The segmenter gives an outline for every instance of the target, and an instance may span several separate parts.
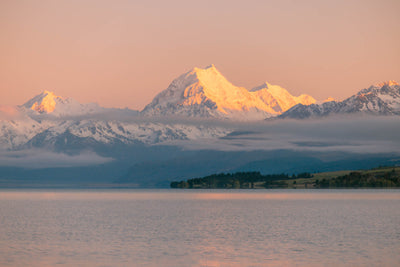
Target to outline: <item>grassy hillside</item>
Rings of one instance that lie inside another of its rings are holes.
[[[369,170],[348,170],[329,172],[313,173],[315,174],[305,173],[299,174],[295,177],[285,174],[263,175],[258,172],[241,172],[229,174],[224,173],[211,175],[204,177],[172,182],[171,185],[172,188],[200,188],[198,189],[209,188],[241,189],[250,188],[291,188],[295,189],[324,188],[395,188],[400,187],[400,167],[381,167]]]
[[[377,187],[399,187],[400,171],[400,167],[392,167],[381,167],[368,170],[347,170],[332,172],[327,172],[315,173],[312,178],[302,178],[287,180],[288,188],[341,188],[348,187],[352,188]],[[343,184],[345,185],[337,186],[334,182],[340,181],[348,179],[349,185]],[[319,184],[323,181],[328,182],[328,185],[321,187]],[[351,182],[355,182],[361,180],[361,183],[351,185]],[[370,181],[369,186],[362,182],[363,181]],[[375,182],[375,187],[370,185]],[[390,180],[392,182],[387,182]],[[381,182],[383,184],[378,184]]]

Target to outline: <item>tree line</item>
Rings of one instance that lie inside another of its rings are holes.
[[[281,174],[272,174],[264,175],[259,172],[237,172],[235,173],[224,173],[214,174],[200,178],[194,178],[186,180],[179,181],[175,181],[171,182],[170,187],[173,188],[214,188],[218,189],[231,188],[237,189],[242,188],[255,188],[255,184],[257,187],[272,188],[288,188],[288,183],[284,181],[286,180],[298,178],[311,178],[313,174],[307,173],[301,173],[297,175],[293,174],[292,176],[283,173]]]
[[[373,169],[369,171],[355,171],[345,175],[334,177],[330,177],[322,179],[315,179],[313,174],[307,172],[290,175],[284,173],[280,174],[272,174],[264,175],[259,172],[247,172],[225,173],[214,174],[203,177],[171,182],[170,188],[200,188],[204,189],[208,188],[219,189],[261,188],[289,188],[287,187],[295,188],[299,186],[299,182],[305,185],[305,188],[363,188],[400,188],[400,171],[396,168],[385,170]],[[302,178],[300,181],[292,180]]]
[[[383,188],[400,187],[400,173],[393,169],[393,170],[381,173],[372,173],[352,172],[346,175],[340,176],[335,178],[329,179],[316,180],[314,186],[316,188]]]

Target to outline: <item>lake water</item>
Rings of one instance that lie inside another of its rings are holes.
[[[50,191],[4,191],[0,192],[0,266],[400,266],[400,190],[258,190],[158,190]]]

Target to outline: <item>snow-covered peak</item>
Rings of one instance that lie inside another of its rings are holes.
[[[150,104],[146,106],[142,113],[146,115],[178,115],[194,117],[205,117],[243,119],[259,119],[277,115],[295,105],[299,103],[308,104],[314,103],[315,99],[307,95],[302,95],[298,97],[293,96],[285,89],[276,85],[272,85],[267,82],[250,90],[242,87],[237,87],[227,80],[217,69],[213,64],[203,69],[201,68],[194,68],[190,71],[182,75],[173,81],[168,88],[156,96]]]
[[[390,80],[392,81],[388,81],[373,85],[372,85],[368,88],[362,90],[357,93],[358,96],[362,96],[370,94],[376,95],[379,94],[393,94],[398,95],[400,91],[400,86],[397,82]]]
[[[72,116],[90,114],[101,112],[103,109],[95,103],[82,104],[75,100],[71,98],[66,98],[56,95],[52,92],[46,90],[29,100],[24,104],[20,108],[29,114],[35,115],[48,114],[59,117],[62,116]]]
[[[214,64],[212,64],[208,65],[208,66],[204,68],[195,67],[194,66],[193,71],[198,72],[196,71],[204,72],[204,71],[217,73],[221,75],[219,71],[217,69]]]
[[[168,88],[157,95],[150,104],[146,106],[142,113],[146,115],[177,115],[193,117],[232,118],[256,118],[261,119],[269,116],[275,112],[272,108],[267,105],[260,99],[244,88],[235,86],[231,83],[218,71],[214,65],[211,65],[206,68],[195,68],[179,77],[172,82]]]
[[[284,88],[278,85],[273,85],[265,81],[263,84],[250,90],[250,92],[257,94],[261,98],[269,105],[273,106],[274,110],[278,113],[284,112],[289,109],[295,105],[299,104],[308,105],[313,104],[317,101],[312,97],[308,95],[304,94],[297,97],[292,95]]]
[[[62,101],[63,99],[62,97],[58,96],[57,96],[52,92],[45,90],[40,94],[31,99],[24,104],[23,103],[23,107],[30,109],[39,113],[50,113],[54,111],[56,105],[56,101]]]
[[[186,87],[184,93],[184,97],[188,97],[190,98],[196,94],[200,94],[199,96],[203,93],[212,98],[218,98],[215,100],[228,100],[220,98],[226,98],[230,93],[238,90],[238,88],[231,83],[217,70],[213,64],[203,69],[199,68],[193,68],[194,81],[192,80],[196,86],[192,87]],[[193,99],[191,100],[197,100],[193,103],[200,104],[199,99]],[[185,104],[194,104],[190,101]]]
[[[386,81],[376,84],[377,88],[378,87],[388,86],[399,85],[399,83],[393,80],[388,80],[390,81]]]

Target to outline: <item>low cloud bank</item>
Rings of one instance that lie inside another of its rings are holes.
[[[205,149],[231,151],[275,150],[320,151],[338,151],[360,153],[393,153],[400,154],[400,116],[375,116],[359,114],[326,117],[317,119],[295,120],[284,119],[286,120],[274,119],[262,121],[240,122],[225,120],[193,118],[175,116],[161,117],[154,117],[138,115],[136,111],[128,110],[112,110],[99,114],[94,114],[82,116],[75,116],[58,118],[50,115],[39,115],[49,120],[60,121],[69,120],[73,121],[88,120],[111,121],[119,121],[125,123],[137,124],[154,123],[169,125],[182,124],[187,125],[217,127],[225,128],[231,133],[223,138],[189,140],[185,141],[179,140],[160,143],[162,145],[175,145],[191,150]],[[74,156],[43,151],[33,153],[29,151],[20,152],[0,152],[0,165],[6,165],[21,166],[23,161],[29,166],[52,164],[56,166],[80,166],[98,164],[110,161],[111,159],[98,156],[96,153],[88,152]],[[21,115],[13,109],[0,110],[0,117],[17,117]],[[13,156],[9,153],[25,153],[22,157]]]
[[[352,115],[345,117],[335,117],[311,120],[284,120],[231,124],[226,125],[235,130],[227,136],[222,138],[205,142],[199,140],[181,143],[181,145],[187,149],[210,149],[232,151],[244,150],[248,151],[253,150],[275,150],[284,149],[304,151],[339,151],[359,153],[400,153],[400,117],[364,116],[353,117]]]
[[[109,162],[113,160],[112,158],[102,157],[93,152],[83,152],[77,155],[70,155],[62,153],[57,153],[49,151],[38,149],[28,149],[30,150],[10,151],[0,151],[0,166],[20,167],[24,168],[35,169],[48,168],[71,167],[78,167],[83,166],[96,165],[105,163]]]

